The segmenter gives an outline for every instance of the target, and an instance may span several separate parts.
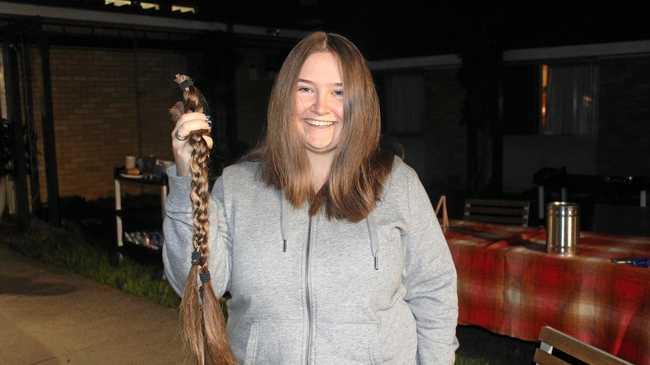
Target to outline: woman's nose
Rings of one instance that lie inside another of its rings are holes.
[[[328,105],[327,94],[325,93],[319,93],[317,97],[315,98],[314,103],[312,107],[313,107],[314,112],[320,115],[328,113]]]

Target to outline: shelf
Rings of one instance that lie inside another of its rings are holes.
[[[167,177],[164,173],[162,176],[150,175],[145,175],[141,178],[133,178],[125,177],[121,175],[125,170],[121,167],[116,167],[114,171],[115,199],[116,238],[118,247],[122,247],[125,242],[152,250],[159,251],[162,247],[162,235],[159,231],[144,230],[128,232],[124,231],[124,220],[133,217],[128,214],[122,205],[122,192],[121,185],[123,182],[134,183],[144,185],[160,186],[160,206],[161,220],[164,220],[165,210],[165,202],[168,190],[167,187]],[[159,234],[159,238],[153,239],[159,241],[159,245],[151,245],[147,244],[147,235],[151,233],[151,237],[158,237],[154,232]],[[137,207],[133,207],[127,210],[131,211]]]
[[[168,183],[166,173],[161,176],[152,174],[148,174],[138,175],[138,177],[126,177],[122,175],[126,170],[122,167],[116,167],[114,170],[114,179],[123,182],[135,183],[145,185],[162,186],[166,186]]]
[[[154,251],[161,251],[164,243],[164,238],[162,233],[158,231],[137,231],[133,232],[124,232],[124,242],[128,243]]]

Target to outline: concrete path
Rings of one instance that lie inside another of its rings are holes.
[[[167,308],[76,275],[50,268],[22,256],[0,244],[0,365],[25,364],[53,365],[60,364],[184,364],[181,350],[181,344],[177,334],[177,310]]]

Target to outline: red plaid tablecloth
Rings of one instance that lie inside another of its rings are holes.
[[[579,241],[577,253],[574,257],[563,257],[545,253],[545,229],[496,225],[463,221],[453,221],[446,235],[458,272],[459,324],[480,326],[497,333],[535,342],[543,325],[548,325],[613,354],[636,364],[650,365],[650,269],[610,263],[612,257],[650,257],[650,237],[624,237],[582,232]],[[510,237],[510,239],[486,238],[486,234],[495,236]]]

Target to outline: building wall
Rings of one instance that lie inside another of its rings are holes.
[[[379,76],[382,80],[381,85],[382,89],[381,96],[382,100],[385,134],[403,146],[407,163],[417,171],[421,180],[427,188],[440,190],[448,188],[463,189],[466,176],[465,127],[460,124],[464,91],[457,79],[457,68],[424,71],[418,70],[391,73]]]
[[[123,164],[125,155],[154,156],[163,159],[172,159],[167,109],[179,96],[171,80],[176,72],[187,72],[188,60],[186,55],[160,50],[139,50],[136,56],[132,50],[87,48],[53,47],[50,54],[56,146],[60,196],[76,195],[91,199],[113,195],[113,168]],[[504,187],[506,191],[522,191],[532,186],[532,173],[545,166],[566,165],[573,173],[618,175],[650,175],[650,151],[650,105],[647,101],[650,94],[650,57],[607,59],[600,62],[600,89],[599,132],[595,140],[565,137],[523,136],[507,136],[504,142]],[[415,168],[432,195],[463,189],[466,177],[466,154],[465,127],[460,124],[464,91],[458,82],[456,68],[424,71],[427,106],[421,136],[398,135],[394,138],[405,147],[408,162]],[[241,61],[237,73],[237,113],[240,140],[251,146],[256,143],[265,125],[266,105],[272,84],[272,75],[266,75],[264,55],[251,49],[240,53]],[[42,138],[42,88],[40,55],[35,48],[31,52],[34,99],[33,115],[38,138],[40,189],[43,202],[47,200]],[[154,192],[155,188],[144,189],[133,184],[124,188],[129,193]]]
[[[600,64],[600,117],[599,124],[597,161],[598,173],[604,175],[615,175],[619,176],[638,175],[650,176],[650,56],[632,58],[603,60]]]
[[[568,173],[575,174],[595,175],[597,171],[596,161],[597,145],[595,137],[529,135],[505,135],[503,143],[503,191],[511,193],[521,193],[535,187],[533,183],[533,175],[539,170],[546,167],[551,168],[557,168],[566,167]]]
[[[154,156],[161,159],[172,160],[168,109],[180,96],[172,80],[175,73],[188,73],[188,69],[198,74],[210,66],[201,64],[201,55],[153,49],[139,49],[136,54],[133,50],[100,48],[64,47],[52,47],[50,54],[54,124],[60,197],[79,196],[90,200],[114,195],[113,168],[123,165],[125,155]],[[237,50],[238,63],[235,76],[237,86],[235,91],[238,139],[250,148],[256,144],[265,129],[267,104],[275,73],[279,67],[278,51],[245,48]],[[38,145],[38,161],[41,201],[47,201],[47,194],[42,129],[42,75],[40,54],[37,49],[31,49],[34,103],[33,109]],[[143,187],[137,184],[121,184],[126,194],[157,193],[157,187]],[[218,131],[224,131],[224,126],[220,125]]]
[[[504,137],[504,173],[503,178],[504,190],[508,192],[520,192],[534,187],[532,179],[535,172],[544,167],[559,168],[566,165],[568,173],[575,174],[624,176],[650,176],[650,106],[650,57],[638,57],[607,59],[599,61],[600,66],[598,134],[594,137],[568,136],[545,136],[536,134],[522,135],[508,135]]]
[[[446,194],[450,216],[458,216],[462,210],[463,198],[466,181],[466,127],[461,124],[462,108],[465,96],[465,92],[458,79],[458,69],[452,67],[428,70],[413,70],[378,73],[374,76],[380,80],[380,97],[382,101],[382,116],[384,120],[384,135],[391,140],[400,143],[404,150],[406,163],[414,168],[434,203],[442,196]]]
[[[180,95],[172,80],[175,73],[186,73],[188,67],[185,55],[171,51],[142,49],[137,51],[120,49],[53,47],[50,52],[53,112],[60,197],[79,196],[89,199],[110,196],[114,193],[113,168],[124,164],[125,155],[152,156],[170,161],[173,157],[171,150],[170,125],[167,110]],[[40,189],[43,202],[47,200],[46,180],[42,139],[42,79],[40,54],[34,49],[32,53],[32,66],[34,97],[34,123],[38,138]],[[146,188],[133,184],[125,184],[124,191],[134,194],[158,190],[151,187]]]
[[[458,68],[431,70],[427,73],[428,95],[430,102],[429,111],[431,127],[427,135],[430,141],[429,150],[430,155],[435,158],[435,164],[432,169],[431,182],[454,190],[464,190],[466,179],[467,148],[466,143],[466,127],[461,124],[463,102],[465,97],[465,91],[458,80]]]
[[[262,136],[266,126],[266,115],[269,98],[275,74],[267,70],[267,53],[262,50],[248,48],[238,50],[238,57],[240,61],[237,66],[236,73],[237,91],[236,89],[238,134],[239,140],[251,148],[255,146]]]

